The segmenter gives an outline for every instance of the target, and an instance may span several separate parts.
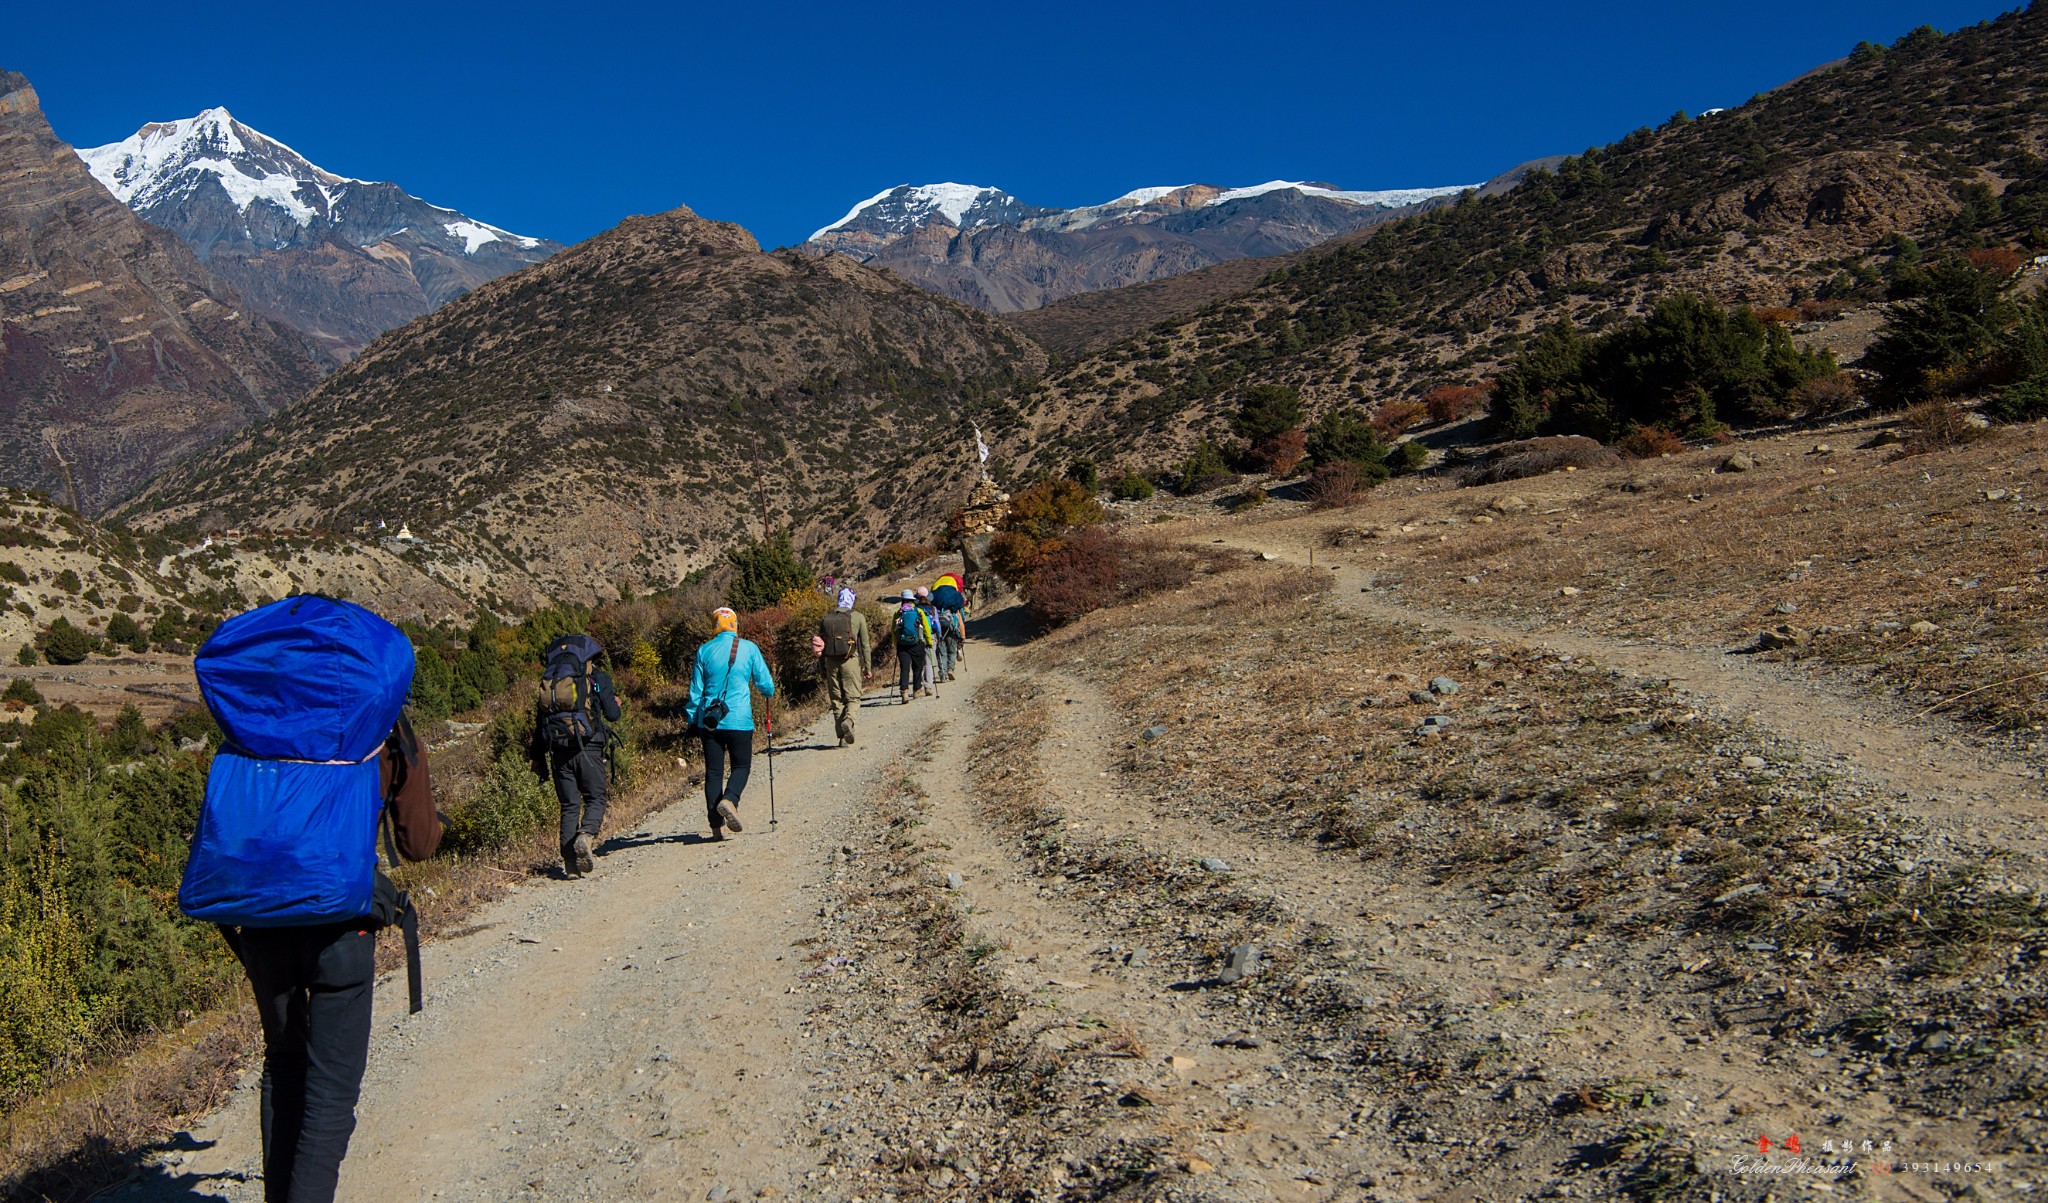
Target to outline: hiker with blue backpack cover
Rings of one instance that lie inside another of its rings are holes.
[[[376,847],[381,822],[393,862],[430,858],[441,839],[426,755],[402,710],[414,674],[414,646],[397,628],[359,605],[301,595],[227,619],[197,653],[194,666],[204,700],[225,738],[215,757],[177,898],[185,915],[217,925],[249,977],[265,1041],[260,1095],[265,1203],[331,1203],[353,1128],[371,1030],[376,932],[395,923],[405,932],[411,1010],[421,1010],[416,910],[379,868]]]
[[[713,840],[723,840],[726,827],[736,834],[744,831],[737,807],[750,776],[755,726],[751,690],[757,687],[765,697],[772,698],[777,689],[758,645],[739,636],[737,613],[723,606],[713,612],[717,632],[700,647],[694,658],[686,712],[700,740],[705,762],[705,792],[707,815]]]
[[[936,679],[941,682],[952,681],[964,656],[965,626],[964,606],[965,600],[955,576],[948,574],[939,578],[930,589],[930,597],[937,625],[935,652],[937,662]]]
[[[566,876],[587,875],[594,870],[593,850],[600,839],[608,798],[607,758],[612,737],[611,723],[619,721],[622,711],[611,677],[597,664],[604,651],[595,639],[580,633],[558,637],[545,648],[534,737],[544,747],[560,809],[560,847]]]

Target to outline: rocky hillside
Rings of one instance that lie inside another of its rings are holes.
[[[806,241],[805,248],[818,253],[838,252],[888,269],[924,287],[983,309],[1006,313],[1034,309],[1065,297],[1172,277],[1217,263],[1283,254],[1374,225],[1419,204],[1460,192],[1459,186],[1356,193],[1316,184],[1278,181],[1230,190],[1203,184],[1138,189],[1104,204],[1068,209],[1033,207],[998,189],[955,184],[903,185],[869,199]]]
[[[352,355],[373,338],[497,277],[548,257],[560,244],[509,232],[409,195],[395,184],[346,178],[323,169],[216,107],[192,119],[146,124],[124,141],[78,152],[97,179],[145,219],[178,235],[218,274],[238,288],[255,311],[297,327],[337,356]]]
[[[93,512],[123,497],[156,471],[312,387],[327,366],[323,354],[296,332],[254,312],[177,238],[141,220],[115,199],[53,133],[26,78],[0,71],[0,483],[44,488]]]
[[[569,600],[613,595],[619,583],[665,585],[708,563],[767,522],[797,527],[800,545],[823,557],[868,552],[899,532],[934,534],[964,486],[932,472],[909,476],[895,467],[934,439],[972,446],[963,406],[1043,367],[1043,353],[1007,326],[844,257],[762,252],[746,231],[680,210],[628,222],[527,270],[488,284],[378,342],[302,402],[159,480],[123,515],[152,528],[366,531],[402,521],[439,551]]]
[[[2040,200],[2048,188],[2048,8],[2038,5],[1947,36],[1923,28],[1888,49],[1864,45],[1846,59],[1736,108],[1636,132],[1614,144],[1562,161],[1503,194],[1477,196],[1380,226],[1371,236],[1308,252],[1248,291],[1071,365],[1022,402],[1028,422],[1007,434],[1003,449],[1026,463],[1085,451],[1101,458],[1165,459],[1234,406],[1241,387],[1266,380],[1299,386],[1312,412],[1417,395],[1439,383],[1478,383],[1540,325],[1566,316],[1595,329],[1677,290],[1700,291],[1727,303],[1784,306],[1812,300],[1816,322],[1881,302],[1893,258],[1988,237],[2048,247]]]

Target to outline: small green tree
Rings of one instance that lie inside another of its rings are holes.
[[[1151,482],[1136,472],[1127,470],[1118,479],[1112,487],[1112,496],[1118,501],[1141,501],[1149,499],[1154,495],[1155,489]]]
[[[135,620],[127,613],[117,612],[107,621],[106,638],[111,642],[140,651],[147,649],[147,641]]]
[[[1218,488],[1234,479],[1224,460],[1221,447],[1204,437],[1181,465],[1178,475],[1178,491],[1183,494],[1194,494]]]
[[[774,605],[790,590],[811,587],[816,575],[796,555],[789,530],[782,528],[763,540],[753,541],[728,552],[728,559],[735,570],[735,576],[727,591],[727,604],[737,611],[761,610]]]
[[[85,632],[77,628],[64,617],[59,615],[44,634],[42,646],[43,653],[53,664],[68,665],[82,663],[94,649],[95,641]]]
[[[0,700],[21,702],[26,705],[41,705],[44,699],[32,682],[25,678],[16,677],[12,679],[4,694],[0,696]]]
[[[1070,464],[1067,473],[1067,478],[1075,482],[1092,494],[1100,491],[1100,483],[1098,466],[1092,458],[1078,457]]]
[[[73,569],[65,568],[56,575],[53,582],[66,592],[74,595],[80,593],[83,587],[82,581]]]
[[[1244,390],[1237,415],[1232,420],[1233,430],[1249,444],[1255,445],[1303,425],[1303,411],[1299,393],[1294,388],[1275,384],[1256,384]]]
[[[18,649],[16,656],[17,663],[23,666],[32,666],[38,663],[39,657],[34,647],[30,644],[24,643]]]
[[[1357,465],[1360,483],[1368,487],[1387,478],[1390,472],[1387,462],[1388,448],[1381,441],[1369,421],[1351,411],[1341,409],[1331,411],[1309,428],[1306,444],[1307,453],[1318,467],[1340,462]]]
[[[1922,294],[1894,309],[1881,333],[1865,354],[1865,364],[1879,375],[1885,397],[1898,405],[1946,395],[1964,383],[1991,354],[2019,313],[2006,296],[2007,282],[1959,257],[1943,258],[1927,274]]]

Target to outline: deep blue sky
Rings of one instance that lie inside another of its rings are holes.
[[[10,0],[0,36],[0,65],[29,75],[60,137],[81,146],[120,139],[146,121],[185,117],[217,104],[339,174],[396,181],[412,193],[520,233],[577,241],[632,215],[686,204],[706,216],[743,223],[769,246],[797,241],[893,183],[952,181],[1000,186],[1030,203],[1068,206],[1102,201],[1141,185],[1307,179],[1364,189],[1477,182],[1530,157],[1582,150],[1683,110],[1734,105],[1868,40],[1888,42],[1921,23],[1948,30],[1994,16],[2020,0],[1743,0],[1666,4],[1216,2],[896,5],[751,2],[590,4],[150,4]]]

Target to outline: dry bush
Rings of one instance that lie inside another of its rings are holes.
[[[1967,412],[1944,400],[1932,400],[1911,407],[1902,414],[1900,424],[1905,441],[1900,450],[1901,456],[1921,454],[1938,450],[1961,447],[1993,436],[1992,429],[1970,422]]]
[[[1261,441],[1251,451],[1252,458],[1266,472],[1275,477],[1285,477],[1293,473],[1304,457],[1306,436],[1304,431],[1298,429],[1288,431]]]
[[[1852,408],[1863,400],[1862,387],[1857,377],[1847,372],[1837,372],[1807,381],[1794,390],[1792,399],[1806,418],[1814,418],[1837,414]]]
[[[1313,508],[1321,510],[1339,508],[1356,503],[1360,494],[1360,471],[1358,465],[1348,460],[1339,460],[1318,466],[1311,474],[1306,491]]]
[[[1618,449],[1627,456],[1638,459],[1653,459],[1681,453],[1687,449],[1683,439],[1669,430],[1654,426],[1637,426],[1617,444]]]
[[[1759,320],[1769,324],[1788,324],[1799,320],[1801,315],[1798,309],[1789,307],[1772,307],[1756,307],[1751,311]]]
[[[2005,279],[2015,275],[2029,263],[2028,257],[2022,253],[2007,247],[1985,247],[1972,249],[1965,253],[1965,258],[1980,272],[1998,279]]]
[[[1024,587],[1027,611],[1038,624],[1049,627],[1064,625],[1116,599],[1120,556],[1110,533],[1097,528],[1087,531],[1037,560]]]
[[[1085,528],[1055,550],[1038,558],[1024,591],[1027,613],[1042,626],[1053,627],[1069,623],[1085,614],[1117,602],[1133,600],[1146,594],[1182,588],[1193,578],[1194,555],[1162,540],[1128,537],[1112,528]]]
[[[934,554],[931,549],[921,544],[907,541],[892,541],[883,547],[877,556],[877,569],[883,573],[892,573],[915,566]]]
[[[1621,455],[1613,449],[1585,436],[1570,435],[1535,438],[1502,444],[1490,450],[1480,462],[1463,469],[1455,476],[1459,484],[1469,486],[1491,484],[1549,474],[1570,467],[1588,469],[1611,467],[1623,461]]]
[[[1428,407],[1420,402],[1400,400],[1384,402],[1375,408],[1371,418],[1372,425],[1383,441],[1390,441],[1419,423],[1428,415]]]
[[[1848,302],[1838,298],[1809,299],[1799,302],[1797,308],[1801,318],[1809,321],[1825,321],[1835,319],[1848,308]]]
[[[1488,391],[1485,387],[1465,385],[1442,385],[1431,389],[1423,398],[1430,422],[1440,424],[1461,420],[1479,413],[1485,406]]]

